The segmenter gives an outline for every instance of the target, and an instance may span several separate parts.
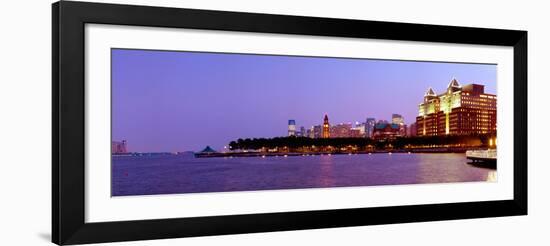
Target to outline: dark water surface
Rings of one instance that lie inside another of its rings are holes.
[[[137,156],[116,156],[112,158],[112,196],[213,192],[308,188],[360,186],[434,183],[482,181],[496,181],[496,170],[478,167],[467,164],[466,154],[404,154],[341,155],[272,157],[208,158],[195,158],[191,155]]]

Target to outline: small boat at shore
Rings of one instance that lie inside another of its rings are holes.
[[[497,150],[495,149],[489,149],[485,150],[470,150],[466,151],[466,158],[472,161],[472,164],[481,165],[485,165],[483,164],[490,165],[496,165],[497,157]]]

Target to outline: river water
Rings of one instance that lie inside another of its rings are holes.
[[[393,153],[395,154],[299,156],[280,157],[196,158],[191,155],[127,156],[112,156],[112,196],[215,192],[312,188],[411,184],[484,181],[496,181],[496,170],[469,165],[464,154],[419,154]]]

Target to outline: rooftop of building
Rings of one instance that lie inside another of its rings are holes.
[[[457,91],[465,92],[469,92],[475,94],[481,95],[482,94],[495,96],[497,95],[486,93],[485,93],[484,89],[485,85],[477,84],[473,83],[462,86],[454,77],[449,83],[444,93],[438,94],[435,91],[432,87],[429,87],[427,91],[424,95],[424,97],[439,97],[449,94],[447,93],[459,92]]]
[[[374,125],[375,129],[383,129],[387,127],[388,125],[393,129],[399,129],[399,124],[391,123],[378,123]]]
[[[203,150],[198,153],[217,153],[217,151],[216,151],[209,146],[206,146]]]

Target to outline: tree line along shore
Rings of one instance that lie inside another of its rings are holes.
[[[435,136],[399,137],[392,139],[377,140],[369,138],[319,138],[297,137],[254,138],[238,139],[229,143],[229,150],[236,152],[246,151],[250,150],[269,153],[307,153],[324,152],[322,153],[355,152],[402,151],[407,151],[422,152],[423,149],[427,152],[440,152],[446,150],[450,150],[447,152],[461,152],[470,149],[490,148],[496,146],[496,134],[476,134],[474,135],[457,135]]]

